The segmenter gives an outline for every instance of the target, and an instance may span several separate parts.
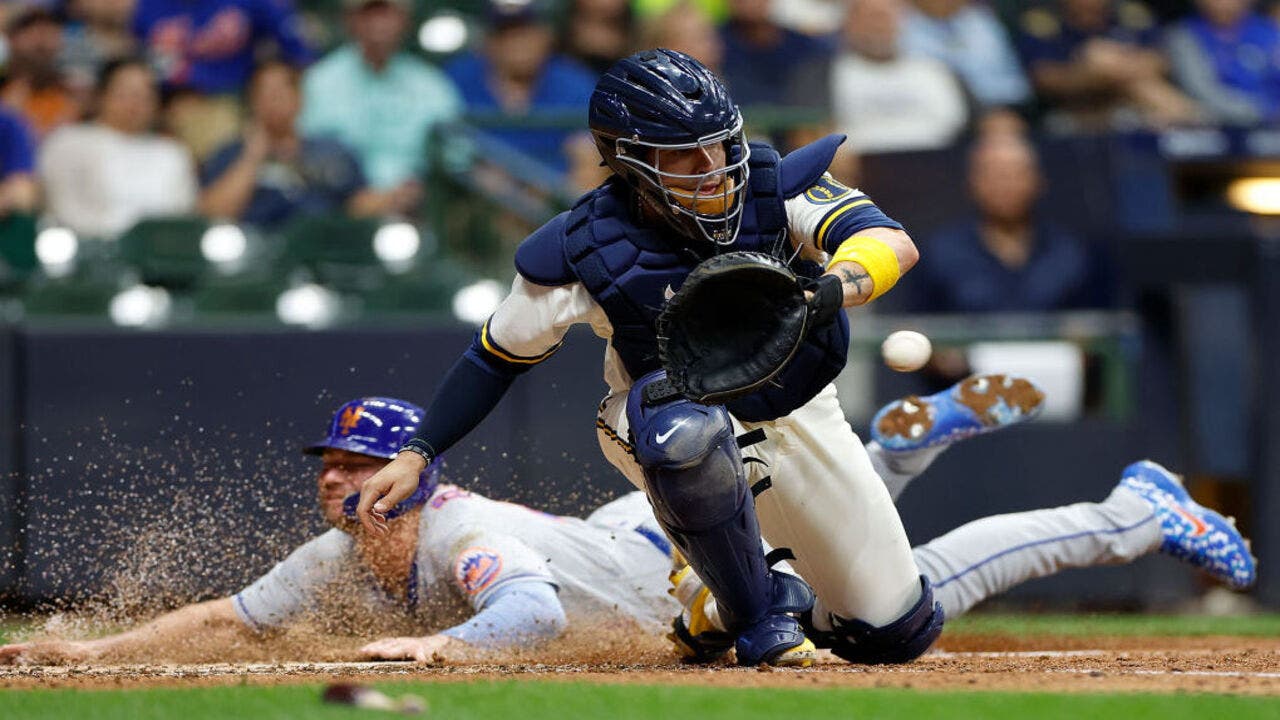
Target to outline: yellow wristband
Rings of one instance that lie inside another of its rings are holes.
[[[873,282],[873,290],[868,302],[881,296],[893,287],[900,277],[900,266],[895,252],[888,244],[876,238],[865,236],[854,236],[843,242],[827,264],[828,269],[842,262],[856,262],[865,269]]]

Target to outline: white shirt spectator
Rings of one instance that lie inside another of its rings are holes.
[[[945,147],[955,141],[967,123],[968,111],[964,94],[958,81],[943,64],[930,58],[900,56],[893,60],[881,62],[873,61],[852,53],[844,53],[836,58],[831,69],[831,111],[836,128],[848,135],[854,148],[863,153],[872,153],[936,149]]]
[[[83,236],[114,240],[138,221],[148,217],[194,213],[198,185],[193,161],[187,151],[175,141],[152,134],[126,134],[99,124],[91,123],[64,127],[53,133],[42,146],[38,160],[38,171],[45,190],[46,204],[50,220]]]

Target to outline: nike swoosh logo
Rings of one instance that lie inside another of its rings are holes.
[[[1207,524],[1183,508],[1175,506],[1174,511],[1193,525],[1193,530],[1190,537],[1198,537],[1202,536],[1208,532],[1209,528]]]
[[[673,425],[664,433],[660,433],[656,435],[656,440],[657,444],[663,444],[675,431],[686,422],[686,419],[681,419]]]
[[[675,294],[673,290],[669,284],[665,287],[663,295],[665,300],[670,300]]]

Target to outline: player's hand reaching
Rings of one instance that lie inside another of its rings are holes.
[[[60,641],[36,642],[18,643],[0,646],[0,665],[54,665],[82,663],[94,659],[99,654],[91,642]]]
[[[406,499],[418,488],[420,475],[427,465],[426,460],[422,456],[412,452],[401,452],[393,460],[364,482],[357,508],[357,514],[360,521],[367,531],[383,535],[388,532],[386,513],[400,502]]]
[[[465,643],[440,633],[423,637],[401,637],[383,638],[368,644],[361,648],[360,653],[364,658],[376,660],[412,660],[420,663],[445,662],[451,658],[450,649],[461,649]]]

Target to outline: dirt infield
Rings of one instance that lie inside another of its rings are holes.
[[[946,638],[939,649],[911,665],[886,667],[852,666],[828,657],[804,671],[726,667],[685,667],[652,659],[636,664],[558,662],[554,663],[417,665],[410,663],[237,663],[44,667],[0,667],[0,689],[53,688],[105,689],[164,686],[318,683],[336,679],[347,681],[458,681],[526,679],[605,683],[680,684],[729,687],[819,687],[1079,692],[1201,692],[1280,696],[1280,638],[1201,637],[1197,638],[1035,637],[1005,638],[956,634]]]

